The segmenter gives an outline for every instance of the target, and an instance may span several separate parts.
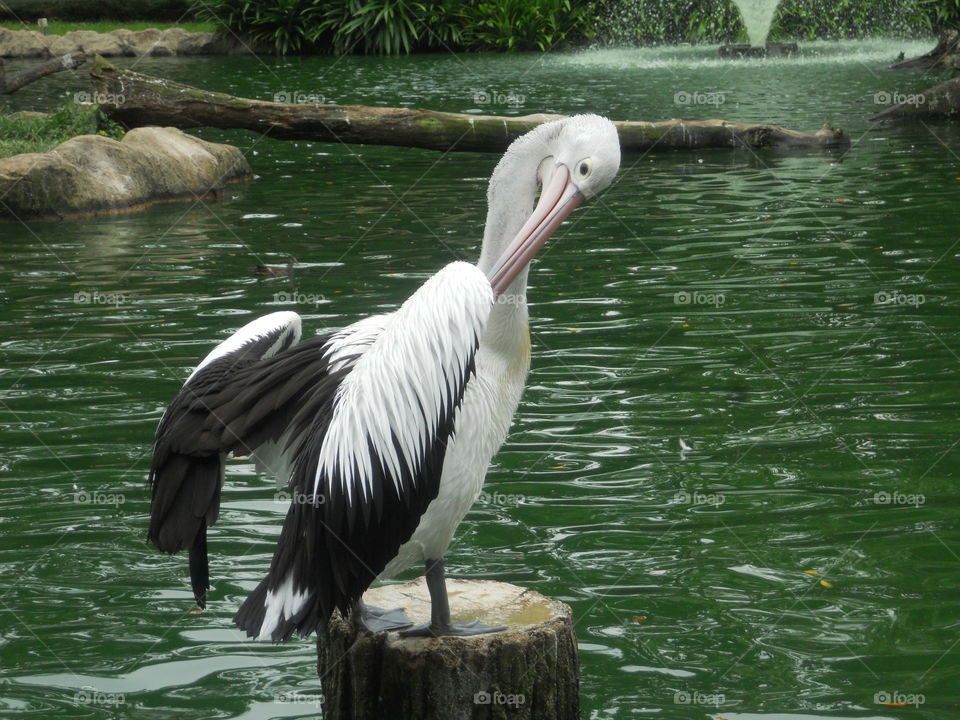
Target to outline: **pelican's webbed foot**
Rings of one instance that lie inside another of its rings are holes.
[[[506,630],[507,626],[489,626],[475,620],[467,622],[452,622],[445,626],[434,627],[433,623],[414,626],[407,630],[400,631],[399,636],[404,637],[431,637],[454,636],[471,636],[498,632]]]
[[[445,560],[426,560],[426,580],[431,600],[431,622],[400,631],[400,637],[474,636],[506,630],[507,626],[488,626],[476,620],[465,622],[451,622],[449,606],[445,583]]]
[[[354,605],[351,615],[352,622],[373,633],[382,632],[390,632],[410,628],[413,624],[402,608],[385,609],[367,605],[359,601]]]

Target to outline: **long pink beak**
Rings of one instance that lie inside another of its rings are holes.
[[[570,171],[562,164],[558,163],[554,167],[554,171],[547,185],[543,188],[539,202],[531,215],[488,274],[495,297],[499,297],[566,218],[583,201],[584,196],[570,179]]]

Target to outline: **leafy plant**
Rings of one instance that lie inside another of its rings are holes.
[[[321,0],[272,0],[268,2],[252,0],[195,0],[193,6],[195,16],[199,19],[215,23],[222,28],[221,32],[231,31],[237,35],[250,37],[255,41],[274,48],[280,55],[312,49],[322,35],[326,3]]]
[[[122,138],[124,131],[120,125],[109,119],[94,105],[83,105],[73,102],[67,102],[49,113],[30,115],[0,116],[0,157],[29,152],[46,152],[72,137],[87,134],[97,134],[118,139]]]
[[[466,47],[472,49],[521,50],[546,50],[573,37],[590,38],[593,34],[594,3],[575,0],[481,0],[475,3],[465,3],[461,11],[464,22],[463,40]]]

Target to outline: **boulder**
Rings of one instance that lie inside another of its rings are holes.
[[[116,30],[111,33],[123,39],[121,41],[124,47],[124,54],[128,55],[137,56],[150,55],[154,49],[162,42],[162,32],[155,28],[149,28],[141,31]]]
[[[162,30],[152,28],[136,32],[126,29],[119,29],[106,33],[79,30],[69,32],[61,36],[44,36],[35,31],[12,31],[0,27],[0,57],[47,57],[72,53],[81,50],[92,56],[98,54],[105,57],[123,56],[228,55],[245,55],[255,51],[270,53],[272,48],[256,44],[253,40],[241,40],[236,37],[203,32],[189,32],[178,26]]]
[[[174,27],[162,31],[160,38],[151,50],[151,54],[155,56],[172,56],[180,54],[180,46],[184,42],[185,38],[191,34],[182,28]]]
[[[204,141],[173,128],[145,127],[129,131],[121,141],[95,135],[80,136],[67,141],[50,152],[39,154],[23,154],[0,160],[0,220],[61,219],[128,210],[135,210],[161,201],[198,199],[211,194],[217,195],[228,182],[251,178],[251,170],[240,150],[232,146]]]
[[[15,58],[49,57],[50,53],[48,49],[50,42],[49,38],[36,31],[13,31],[0,27],[0,57]]]
[[[86,30],[68,32],[62,36],[48,36],[50,43],[50,50],[53,55],[61,55],[71,53],[80,50],[91,56],[98,55],[105,56],[118,56],[123,54],[120,42],[112,33],[102,33]]]
[[[231,38],[221,37],[214,33],[186,33],[178,40],[177,49],[177,55],[212,55],[229,54],[230,47],[235,41]],[[169,33],[173,29],[166,31]]]

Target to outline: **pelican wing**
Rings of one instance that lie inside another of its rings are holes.
[[[174,553],[189,547],[193,587],[198,603],[203,608],[208,584],[206,528],[217,521],[226,454],[231,448],[224,448],[218,437],[203,428],[210,414],[210,403],[244,370],[295,345],[301,337],[301,318],[294,312],[277,312],[252,321],[220,344],[196,367],[164,414],[157,429],[149,480],[152,490],[151,519],[147,538],[164,552]]]
[[[339,379],[335,393],[322,392],[303,403],[292,423],[287,452],[294,458],[291,482],[293,496],[269,574],[236,614],[235,622],[251,636],[285,641],[293,632],[308,635],[337,608],[346,612],[409,539],[430,502],[437,496],[446,449],[493,302],[492,287],[480,269],[459,261],[444,267],[388,318],[376,338]]]

